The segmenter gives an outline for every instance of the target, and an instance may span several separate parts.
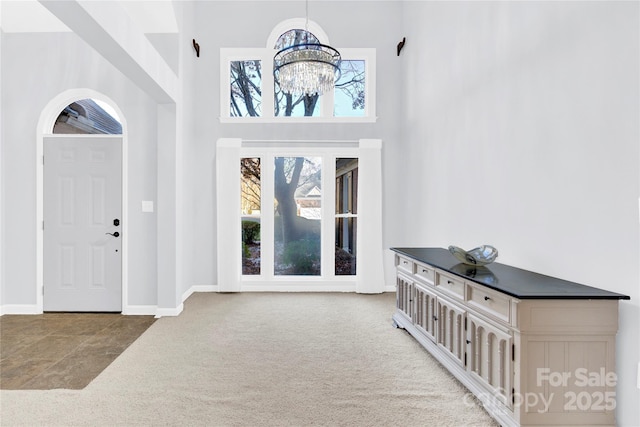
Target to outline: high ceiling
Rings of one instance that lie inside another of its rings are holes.
[[[0,5],[0,26],[5,33],[14,32],[63,32],[71,30],[37,0],[1,0]],[[119,2],[132,19],[139,27],[142,32],[147,34],[154,33],[177,33],[178,29],[171,0],[110,0],[110,2]]]
[[[72,32],[83,40],[143,90],[161,103],[175,102],[178,89],[177,67],[178,53],[178,26],[172,0],[0,0],[0,22],[4,34],[13,33]]]

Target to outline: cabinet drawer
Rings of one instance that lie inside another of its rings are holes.
[[[415,275],[419,278],[431,284],[435,283],[434,282],[435,272],[433,268],[427,265],[419,263],[415,263]]]
[[[464,299],[465,286],[463,281],[457,278],[440,273],[437,273],[436,286],[439,290],[450,295],[460,298],[461,300],[465,300]]]
[[[397,255],[396,258],[396,265],[398,269],[410,274],[413,274],[414,270],[413,269],[414,264],[413,261],[407,258]]]
[[[511,302],[510,298],[506,295],[481,286],[477,286],[469,284],[467,287],[467,303],[477,309],[481,313],[505,322],[510,322],[510,308]]]

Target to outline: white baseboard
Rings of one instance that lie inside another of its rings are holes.
[[[216,285],[193,285],[195,286],[191,286],[188,290],[183,293],[182,298],[182,302],[184,303],[193,293],[198,292],[218,292],[218,286]]]
[[[182,302],[177,308],[159,308],[155,305],[129,305],[124,308],[122,312],[123,315],[152,315],[156,317],[177,316],[184,310],[184,303],[193,293],[200,292],[219,292],[218,285],[194,285],[182,294]],[[0,306],[0,316],[12,314],[21,315],[42,314],[42,311],[38,309],[37,305],[23,304],[9,304]],[[345,288],[337,287],[334,289],[328,289],[325,287],[317,289],[307,289],[310,291],[355,292],[350,288]],[[274,289],[266,289],[262,287],[253,287],[249,286],[242,291],[252,292],[259,291],[274,291]],[[388,286],[384,288],[384,292],[396,292],[395,286]],[[277,288],[277,291],[292,291],[292,287],[284,287],[282,288]]]
[[[218,292],[218,286],[216,285],[195,285],[197,286],[192,286],[191,289],[192,293],[195,292]]]
[[[184,308],[184,304],[180,304],[178,307],[174,308],[157,308],[155,315],[156,318],[164,317],[177,316],[182,312]]]
[[[218,286],[198,285],[190,287],[186,292],[183,293],[181,300],[181,304],[175,308],[159,308],[155,305],[146,305],[128,306],[122,313],[126,315],[153,315],[158,318],[161,317],[178,316],[184,309],[184,303],[194,292],[218,292]]]
[[[13,314],[17,315],[21,315],[42,314],[42,310],[39,310],[37,304],[8,304],[6,305],[0,306],[0,315],[9,315]]]
[[[15,304],[0,306],[0,316],[5,315],[34,315],[43,314],[43,311],[38,309],[37,305]],[[122,310],[122,315],[156,315],[157,310],[157,306],[153,305],[129,305]]]
[[[184,292],[181,299],[181,304],[175,308],[159,308],[155,305],[150,305],[128,306],[123,312],[123,314],[130,315],[153,315],[158,318],[163,317],[178,316],[184,310],[184,303],[194,292],[218,292],[218,286],[200,285],[194,285]]]
[[[155,316],[158,309],[156,305],[130,305],[124,308],[121,314],[126,315],[151,315]]]

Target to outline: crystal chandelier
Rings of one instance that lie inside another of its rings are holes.
[[[334,48],[319,43],[318,38],[306,29],[299,29],[291,30],[281,35],[276,48],[280,49],[274,57],[274,77],[283,92],[290,94],[307,95],[321,95],[333,89],[335,82],[339,77],[340,71],[339,66],[341,58],[340,53]],[[308,0],[307,2],[307,27],[308,25]]]

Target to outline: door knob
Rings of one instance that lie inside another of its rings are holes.
[[[105,233],[105,234],[113,236],[117,238],[118,236],[119,238],[120,233],[116,231],[117,232],[111,233]]]

